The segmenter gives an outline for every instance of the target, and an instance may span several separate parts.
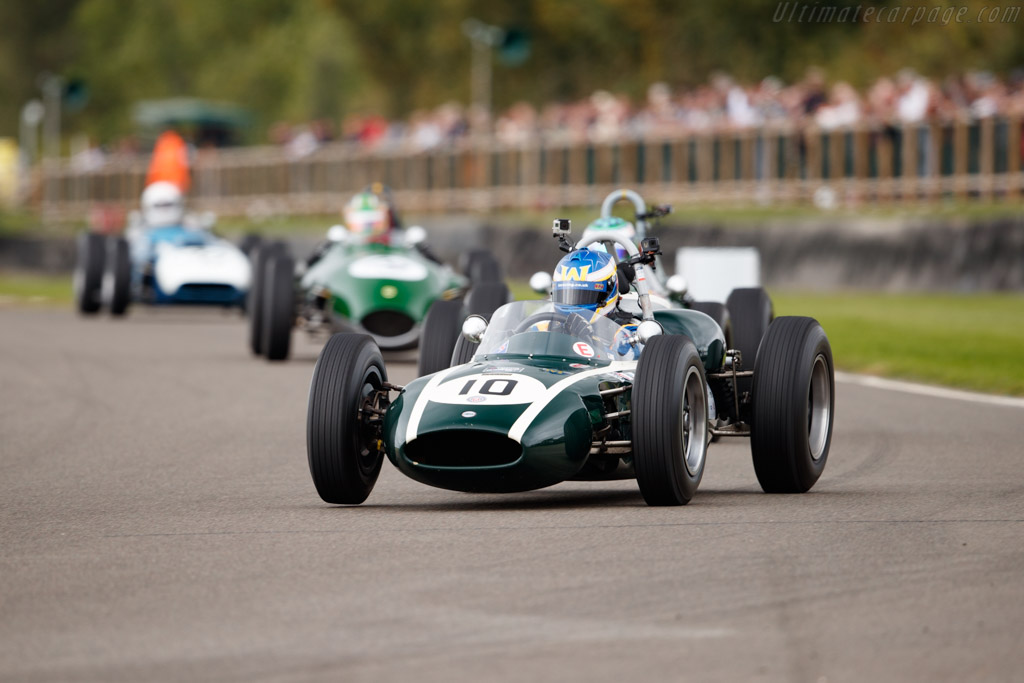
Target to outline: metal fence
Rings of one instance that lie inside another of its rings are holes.
[[[630,186],[665,202],[761,205],[815,203],[825,205],[856,206],[874,202],[909,203],[932,202],[945,198],[982,199],[1019,197],[1024,192],[1020,118],[989,118],[981,120],[832,130],[762,129],[603,143],[542,141],[514,146],[466,141],[426,152],[362,148],[348,144],[330,144],[301,159],[289,159],[282,148],[264,147],[199,152],[189,201],[195,207],[227,215],[336,213],[347,195],[376,180],[391,186],[404,211],[459,211],[592,205],[615,187]],[[109,161],[101,170],[75,171],[70,164],[49,168],[39,179],[32,200],[53,217],[82,218],[98,207],[134,208],[143,187],[147,158]]]

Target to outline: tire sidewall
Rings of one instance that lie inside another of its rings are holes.
[[[634,460],[638,481],[646,501],[653,505],[670,505],[687,504],[695,494],[702,478],[707,459],[707,385],[702,362],[693,341],[682,335],[665,335],[653,338],[644,350],[637,367],[632,393],[632,409],[639,419],[633,419],[633,438]],[[704,454],[697,472],[691,474],[685,461],[686,453],[683,447],[683,405],[685,400],[686,382],[692,367],[699,376],[705,421],[698,435],[703,441]]]
[[[801,364],[797,390],[793,393],[791,409],[796,416],[806,411],[814,362],[819,354],[823,355],[826,363],[829,385],[829,421],[824,446],[820,457],[816,461],[812,458],[810,450],[810,436],[805,425],[806,420],[793,420],[791,438],[797,439],[802,448],[800,457],[796,459],[795,465],[797,477],[805,491],[810,489],[820,477],[827,462],[832,436],[832,428],[834,421],[834,403],[835,399],[834,370],[831,349],[825,334],[820,326],[815,326],[805,338],[801,358],[807,361]]]
[[[316,488],[322,499],[333,504],[357,504],[364,501],[378,478],[385,454],[380,451],[363,456],[364,436],[359,419],[364,387],[368,381],[377,387],[387,380],[387,372],[379,350],[368,335],[338,334],[329,339],[318,359],[310,386],[307,420],[307,451],[309,468]],[[338,362],[337,355],[345,357],[356,343],[360,348],[346,363]],[[336,479],[332,473],[340,474]]]
[[[267,261],[264,271],[265,288],[263,298],[262,325],[262,351],[269,360],[285,360],[289,355],[291,333],[295,317],[294,263],[290,257],[284,254],[278,253],[272,255]]]
[[[766,492],[800,493],[809,490],[820,477],[828,460],[835,418],[835,385],[833,356],[826,334],[817,322],[810,318],[780,319],[774,322],[759,350],[755,365],[752,392],[751,449],[758,480]],[[808,404],[814,365],[819,354],[823,357],[826,365],[828,386],[828,423],[820,457],[816,460],[811,456],[808,420]],[[803,326],[799,338],[786,341],[783,336],[798,325]],[[783,354],[788,349],[795,349],[795,356]]]

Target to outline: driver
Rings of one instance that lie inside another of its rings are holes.
[[[391,219],[392,212],[387,203],[379,196],[372,192],[364,191],[355,195],[346,205],[344,211],[344,224],[351,234],[357,237],[359,241],[383,244],[390,244],[394,226]]]
[[[140,202],[143,222],[146,228],[162,228],[179,226],[183,224],[185,212],[183,194],[176,184],[166,181],[157,181],[147,186],[142,194]]]
[[[633,276],[633,268],[617,266],[612,256],[607,253],[586,249],[580,249],[571,252],[561,259],[555,269],[552,280],[552,301],[556,310],[568,317],[564,324],[566,333],[575,336],[580,336],[588,330],[591,323],[604,315],[621,325],[615,339],[615,350],[621,355],[635,355],[635,350],[628,342],[638,323],[632,316],[618,308],[620,289],[628,288]]]

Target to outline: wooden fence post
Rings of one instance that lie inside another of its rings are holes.
[[[980,121],[980,141],[978,179],[979,196],[987,199],[991,198],[993,189],[994,157],[994,118],[986,117]]]

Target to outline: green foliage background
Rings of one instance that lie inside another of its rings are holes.
[[[1012,23],[923,24],[875,22],[821,24],[772,21],[780,4],[772,0],[414,0],[6,0],[0,4],[0,135],[14,135],[21,104],[38,95],[37,78],[43,70],[87,80],[92,95],[84,109],[65,118],[65,128],[108,140],[131,131],[130,104],[138,99],[185,95],[237,102],[256,113],[253,138],[262,139],[270,122],[373,112],[402,117],[414,109],[469,98],[469,45],[459,26],[466,17],[528,30],[532,38],[532,56],[523,66],[495,68],[495,106],[502,107],[524,98],[535,103],[580,97],[602,87],[641,98],[648,84],[659,79],[679,87],[703,82],[717,69],[751,81],[772,74],[794,81],[812,64],[825,67],[830,78],[850,80],[859,85],[908,65],[934,77],[980,67],[1004,73],[1024,63],[1024,18]],[[903,3],[816,0],[810,6],[860,7],[966,7],[972,20],[981,7],[1018,6],[1020,1],[969,0],[955,3],[926,0]]]

